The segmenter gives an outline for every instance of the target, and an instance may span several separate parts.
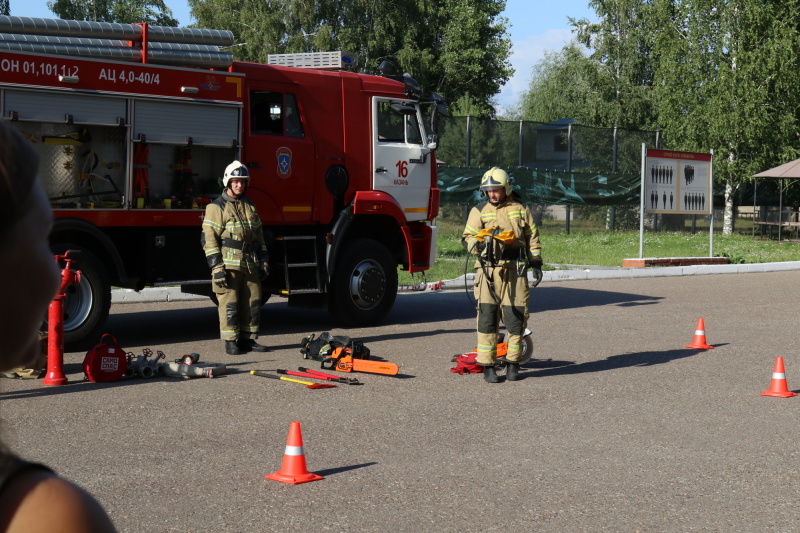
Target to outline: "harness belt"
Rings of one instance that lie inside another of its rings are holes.
[[[241,250],[245,253],[249,253],[256,252],[260,250],[260,248],[256,242],[244,241],[239,241],[227,238],[222,239],[222,245],[226,247],[233,248]]]
[[[515,248],[513,249],[504,249],[501,255],[500,260],[513,260],[521,258],[521,252],[524,248]]]

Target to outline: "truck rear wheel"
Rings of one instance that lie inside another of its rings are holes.
[[[81,274],[80,283],[67,288],[64,304],[64,340],[65,346],[68,351],[80,350],[96,344],[99,340],[102,329],[108,316],[111,302],[111,289],[108,275],[101,263],[92,253],[85,250],[80,250],[80,254],[75,255],[74,269],[80,270]],[[81,248],[76,246],[62,246],[57,253],[62,254],[65,250]]]
[[[371,325],[380,322],[390,311],[395,301],[397,293],[397,267],[386,247],[379,242],[369,239],[360,239],[352,242],[340,254],[331,280],[329,310],[334,317],[346,325],[353,326]]]

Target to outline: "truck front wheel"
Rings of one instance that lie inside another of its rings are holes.
[[[81,271],[81,279],[79,284],[68,287],[64,304],[64,342],[68,351],[81,350],[95,344],[99,341],[101,332],[108,316],[111,302],[111,289],[108,275],[99,260],[92,253],[81,249],[79,254],[75,255],[74,269]],[[75,246],[62,246],[58,253],[71,249],[80,249]]]
[[[353,326],[371,325],[380,322],[390,311],[395,301],[397,293],[397,268],[387,248],[379,242],[369,239],[360,239],[354,241],[341,251],[331,281],[329,307],[331,314],[346,325]]]

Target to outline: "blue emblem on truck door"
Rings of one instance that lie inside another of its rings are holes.
[[[277,167],[278,175],[283,178],[288,178],[291,173],[291,164],[292,154],[291,150],[287,147],[280,147],[276,152],[277,161],[278,165]]]

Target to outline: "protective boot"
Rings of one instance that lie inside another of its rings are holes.
[[[240,342],[240,348],[245,351],[262,352],[266,352],[269,350],[266,346],[258,344],[255,340],[251,339],[246,339],[241,341]]]
[[[235,340],[225,340],[225,350],[227,354],[232,355],[238,355],[241,353]]]
[[[484,380],[488,383],[498,383],[499,379],[494,365],[489,365],[483,367]]]
[[[507,362],[506,379],[509,381],[516,381],[520,379],[519,371],[520,365],[517,363]]]

